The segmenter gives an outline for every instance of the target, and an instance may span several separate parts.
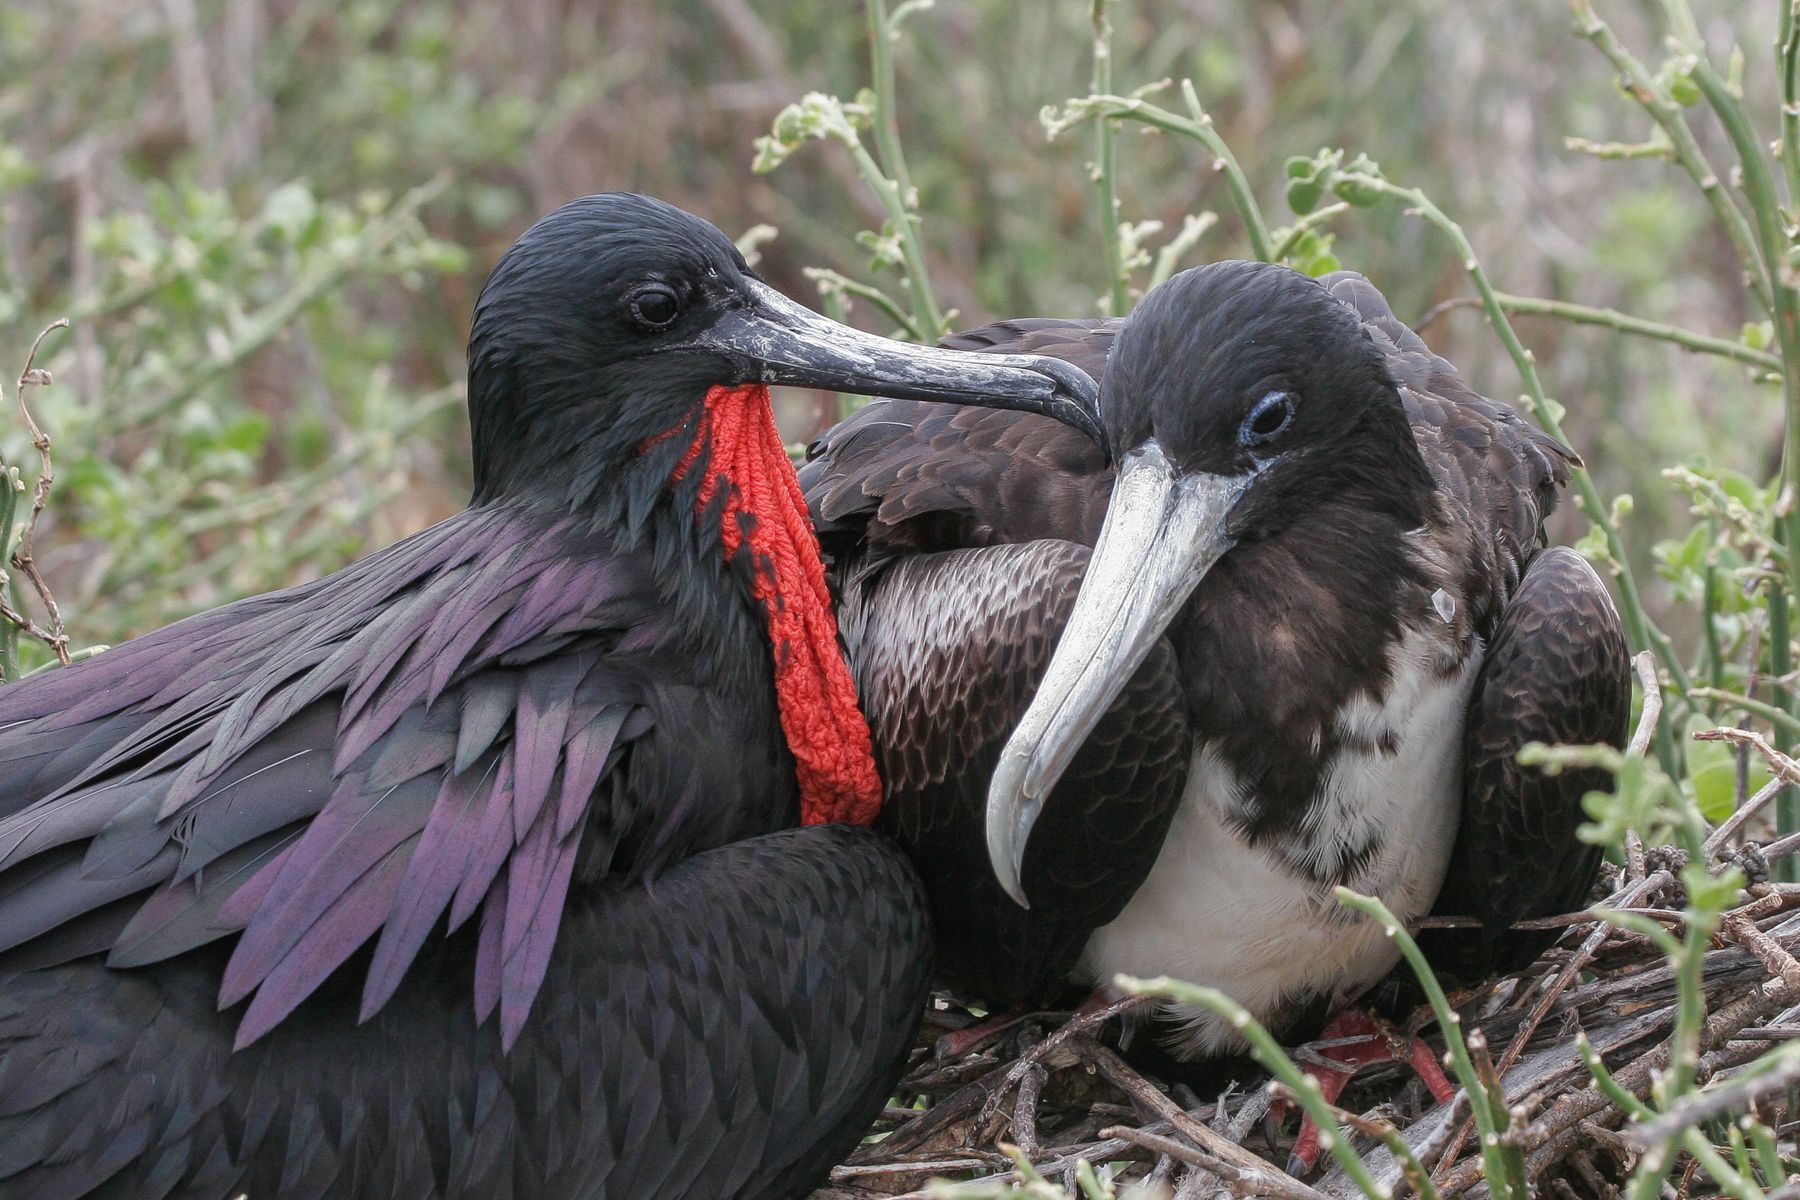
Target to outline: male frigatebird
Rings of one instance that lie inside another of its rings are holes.
[[[873,403],[818,441],[801,477],[844,596],[840,618],[889,789],[883,820],[915,854],[939,919],[941,962],[968,986],[1006,1001],[1033,997],[1067,978],[1104,986],[1118,973],[1175,976],[1222,988],[1277,1030],[1356,995],[1395,964],[1394,944],[1332,899],[1337,884],[1379,896],[1406,922],[1435,911],[1480,918],[1474,949],[1507,959],[1539,948],[1503,931],[1517,919],[1579,908],[1595,873],[1598,851],[1576,841],[1582,794],[1605,783],[1588,770],[1547,777],[1514,761],[1526,742],[1621,742],[1629,700],[1626,648],[1614,607],[1597,575],[1572,551],[1544,548],[1543,526],[1575,455],[1502,404],[1477,395],[1352,272],[1315,280],[1271,264],[1225,262],[1182,273],[1151,294],[1127,321],[1009,321],[948,340],[958,349],[1055,354],[1104,377],[1101,406],[1111,457],[1078,432],[1038,417],[956,410],[908,401]],[[1193,1057],[1240,1044],[1209,1012],[1170,1005],[1172,1049]]]
[[[1093,383],[1063,363],[903,347],[829,323],[772,291],[715,228],[656,200],[616,194],[579,199],[531,227],[499,262],[477,302],[468,361],[476,488],[468,510],[322,580],[207,611],[75,666],[0,687],[0,1198],[47,1197],[773,1197],[800,1194],[854,1142],[889,1092],[922,1009],[930,938],[916,876],[882,837],[851,825],[872,819],[880,789],[799,490],[772,420],[766,384],[786,383],[1053,411],[1082,422]]]

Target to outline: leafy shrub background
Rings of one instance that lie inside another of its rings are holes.
[[[813,295],[804,266],[825,263],[855,275],[869,258],[855,231],[880,225],[881,209],[841,154],[802,154],[775,175],[751,175],[749,146],[782,107],[809,89],[851,97],[867,76],[862,6],[827,0],[756,6],[746,0],[354,0],[155,0],[19,0],[0,19],[0,341],[9,378],[35,331],[56,315],[76,319],[41,360],[57,377],[32,403],[56,442],[60,482],[37,545],[78,641],[110,642],[223,600],[328,570],[458,507],[466,487],[466,438],[457,415],[466,314],[487,267],[526,222],[571,196],[611,187],[648,191],[707,216],[733,235],[766,223],[780,234],[760,246],[761,270],[791,294]],[[1504,290],[1613,306],[1733,337],[1748,317],[1733,258],[1696,195],[1661,162],[1601,162],[1565,151],[1563,137],[1627,138],[1614,88],[1557,3],[1505,5],[1138,0],[1113,9],[1118,87],[1191,76],[1265,205],[1280,212],[1283,157],[1319,145],[1355,146],[1456,214]],[[1086,1],[947,0],[911,15],[897,50],[897,111],[925,221],[920,237],[939,299],[963,326],[1000,314],[1093,312],[1106,285],[1083,134],[1046,142],[1038,110],[1090,90],[1091,29]],[[1520,325],[1605,492],[1637,496],[1629,543],[1648,577],[1653,543],[1687,533],[1686,505],[1656,477],[1663,464],[1701,460],[1768,478],[1779,452],[1779,403],[1738,368],[1604,332],[1521,318]],[[1409,319],[1466,290],[1460,265],[1432,232],[1388,205],[1350,224],[1322,250],[1370,274]],[[1229,211],[1220,185],[1176,139],[1124,130],[1118,140],[1123,222],[1161,221],[1150,251],[1201,209]],[[1485,386],[1508,393],[1509,368],[1478,317],[1457,309],[1433,322],[1432,342]],[[1705,551],[1698,539],[1645,599],[1681,641],[1698,634],[1689,601]],[[1707,14],[1712,37],[1766,47],[1774,33],[1774,6],[1741,4]],[[1228,218],[1207,229],[1182,264],[1248,253],[1241,227]],[[796,439],[828,409],[795,399],[784,416]],[[1656,40],[1635,9],[1607,15],[1637,45]],[[10,463],[30,461],[21,426],[9,421],[0,442]],[[852,319],[884,329],[880,313],[855,304]]]

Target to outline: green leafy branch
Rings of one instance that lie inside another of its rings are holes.
[[[1151,103],[1146,97],[1168,86],[1167,80],[1146,86],[1128,95],[1098,94],[1047,107],[1040,116],[1047,135],[1052,140],[1091,121],[1131,120],[1199,142],[1211,153],[1214,169],[1224,178],[1232,203],[1243,223],[1255,257],[1274,262],[1274,240],[1245,173],[1234,154],[1199,101],[1193,82],[1183,79],[1180,90],[1189,115],[1183,115]]]
[[[904,19],[931,6],[932,0],[905,0],[889,15],[885,0],[865,0],[874,88],[862,90],[852,102],[815,91],[783,109],[776,117],[770,134],[756,139],[752,170],[760,174],[775,170],[809,140],[835,140],[847,149],[859,175],[879,201],[886,218],[880,231],[861,231],[856,241],[872,253],[868,270],[898,269],[910,303],[903,305],[872,285],[859,285],[835,272],[818,271],[812,276],[823,292],[864,299],[876,304],[913,341],[931,343],[948,334],[950,317],[935,300],[920,234],[919,195],[911,182],[899,136],[893,50]],[[861,135],[871,133],[876,147],[871,151]]]
[[[1785,428],[1778,489],[1769,510],[1786,553],[1786,586],[1766,588],[1769,669],[1776,706],[1800,717],[1800,691],[1785,683],[1791,664],[1791,598],[1800,594],[1800,561],[1790,552],[1800,541],[1800,511],[1793,494],[1800,465],[1800,290],[1794,272],[1800,244],[1790,213],[1800,190],[1800,117],[1794,103],[1800,38],[1791,4],[1782,4],[1774,49],[1783,103],[1780,140],[1771,152],[1757,135],[1739,83],[1743,60],[1735,51],[1726,75],[1713,64],[1687,0],[1662,0],[1672,53],[1655,73],[1625,46],[1587,0],[1571,0],[1577,30],[1619,71],[1623,90],[1654,122],[1670,157],[1682,167],[1702,193],[1742,264],[1753,297],[1768,316],[1777,359],[1768,372],[1781,384]],[[1713,115],[1736,157],[1732,190],[1705,154],[1687,119],[1686,110],[1702,106]],[[1800,799],[1791,788],[1780,803],[1780,826],[1785,832],[1800,827]],[[1708,637],[1715,636],[1710,611]]]

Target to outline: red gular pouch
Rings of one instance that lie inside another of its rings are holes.
[[[778,714],[783,733],[795,761],[803,824],[873,823],[882,801],[868,723],[861,712],[847,661],[839,647],[836,624],[818,544],[798,480],[774,422],[768,388],[762,384],[710,388],[694,439],[674,473],[680,479],[705,448],[710,448],[708,475],[699,485],[696,508],[704,514],[722,491],[721,542],[728,561],[747,547],[752,569],[751,596],[763,607],[773,658]]]

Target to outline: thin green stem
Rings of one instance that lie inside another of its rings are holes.
[[[1575,1034],[1577,1050],[1594,1080],[1597,1091],[1629,1118],[1646,1120],[1656,1116],[1655,1111],[1645,1104],[1636,1096],[1619,1084],[1583,1031]]]
[[[1741,187],[1752,213],[1757,243],[1773,281],[1775,335],[1783,363],[1782,375],[1785,429],[1777,510],[1782,542],[1789,550],[1787,596],[1800,595],[1800,556],[1793,552],[1800,544],[1800,507],[1794,503],[1793,490],[1800,473],[1800,296],[1784,267],[1789,240],[1773,171],[1741,99],[1705,57],[1685,2],[1664,0],[1673,24],[1697,59],[1691,75],[1724,128],[1740,160]],[[1777,594],[1770,598],[1772,656],[1778,678],[1786,672],[1788,598]],[[1778,805],[1778,829],[1785,835],[1800,827],[1800,803],[1789,788]],[[1800,691],[1776,687],[1777,699],[1787,711],[1800,718]]]
[[[1565,148],[1574,152],[1586,154],[1596,158],[1615,161],[1622,160],[1657,158],[1673,160],[1672,148],[1667,138],[1659,132],[1649,140],[1637,143],[1599,142],[1584,138],[1571,136],[1564,139]]]
[[[1778,584],[1772,581],[1767,593],[1767,610],[1769,617],[1769,635],[1768,644],[1775,712],[1794,713],[1794,697],[1780,681],[1786,677],[1790,669],[1791,657],[1790,653],[1791,639],[1789,594]],[[1790,786],[1783,789],[1776,801],[1777,831],[1784,836],[1800,827],[1800,789]],[[1800,878],[1800,862],[1790,855],[1775,864],[1776,878],[1782,882],[1793,882]]]
[[[907,168],[898,131],[893,46],[897,33],[888,17],[885,0],[867,0],[866,10],[875,98],[873,129],[879,162],[856,141],[849,146],[860,172],[879,197],[899,244],[914,311],[914,324],[922,327],[920,341],[931,342],[949,333],[948,324],[933,295],[914,212],[916,197]]]
[[[1461,1021],[1416,942],[1382,901],[1341,886],[1333,891],[1340,903],[1377,921],[1395,942],[1419,981],[1442,1030],[1455,1075],[1469,1095],[1490,1192],[1498,1200],[1522,1200],[1526,1195],[1523,1157],[1518,1148],[1502,1140],[1511,1116],[1503,1093],[1498,1087],[1488,1090],[1462,1036]]]
[[[1662,5],[1667,19],[1672,27],[1676,39],[1687,44],[1696,51],[1703,49],[1698,26],[1685,0],[1662,0]]]
[[[1332,219],[1351,208],[1348,203],[1340,201],[1315,210],[1299,217],[1292,225],[1280,230],[1282,237],[1272,251],[1272,261],[1284,262],[1306,232]]]
[[[865,12],[871,47],[872,84],[876,99],[873,127],[880,156],[889,177],[903,190],[910,190],[911,184],[900,143],[897,115],[895,71],[893,61],[893,47],[897,32],[887,17],[886,0],[867,0]]]
[[[1718,611],[1715,597],[1718,585],[1719,569],[1715,563],[1707,562],[1702,577],[1702,628],[1703,638],[1701,659],[1696,668],[1695,674],[1704,673],[1708,685],[1716,690],[1723,688],[1725,663],[1724,654],[1717,627]],[[1717,520],[1710,524],[1717,538]]]
[[[1316,1078],[1301,1071],[1270,1032],[1237,1002],[1217,990],[1164,977],[1144,980],[1121,976],[1114,982],[1128,993],[1161,997],[1183,1003],[1199,1005],[1218,1015],[1249,1043],[1254,1056],[1287,1090],[1321,1131],[1321,1142],[1365,1197],[1381,1195],[1377,1184],[1340,1127],[1329,1103],[1325,1099]]]
[[[1727,1189],[1727,1194],[1739,1200],[1766,1200],[1767,1194],[1748,1175],[1737,1173],[1716,1151],[1712,1145],[1698,1129],[1683,1130],[1681,1138],[1682,1147],[1692,1156],[1720,1187]]]
[[[1791,737],[1800,738],[1800,720],[1787,711],[1759,700],[1732,692],[1706,687],[1697,687],[1690,690],[1688,699],[1696,701],[1711,701],[1727,709],[1743,712],[1761,718]]]
[[[1774,374],[1782,369],[1782,360],[1777,356],[1732,340],[1705,335],[1670,324],[1652,321],[1614,310],[1562,301],[1497,292],[1496,299],[1507,312],[1518,314],[1548,316],[1573,323],[1598,326],[1632,335],[1671,343],[1692,351],[1730,359]]]
[[[1183,228],[1163,245],[1157,253],[1148,283],[1148,289],[1154,289],[1171,277],[1180,260],[1199,240],[1208,229],[1217,222],[1217,215],[1209,211],[1184,217]]]
[[[1747,1134],[1758,1165],[1762,1172],[1765,1182],[1773,1186],[1778,1186],[1788,1181],[1788,1174],[1773,1135],[1766,1124],[1753,1118],[1748,1124]]]
[[[1265,261],[1274,261],[1269,229],[1246,176],[1226,141],[1216,130],[1213,118],[1201,105],[1192,81],[1185,78],[1181,84],[1181,91],[1199,138],[1214,152],[1217,167],[1225,174],[1228,187],[1245,222],[1254,255]]]
[[[1794,0],[1784,0],[1778,5],[1779,17],[1776,47],[1782,96],[1781,118],[1782,132],[1779,155],[1784,168],[1790,204],[1800,195],[1800,19],[1796,19],[1796,9],[1800,7]]]
[[[1676,956],[1677,1007],[1670,1045],[1668,1072],[1657,1082],[1662,1105],[1665,1110],[1678,1098],[1693,1090],[1699,1056],[1700,1033],[1705,1017],[1705,999],[1701,980],[1704,958],[1717,921],[1703,919],[1709,915],[1690,908],[1680,954]]]
[[[1188,118],[1135,96],[1095,95],[1070,103],[1065,110],[1074,115],[1060,118],[1046,117],[1051,135],[1091,117],[1101,120],[1134,120],[1161,130],[1197,140],[1213,155],[1215,168],[1223,174],[1237,212],[1244,223],[1255,257],[1273,262],[1273,245],[1269,229],[1240,165],[1227,144],[1218,133],[1211,117],[1200,105],[1191,82],[1183,81],[1183,95],[1193,116]]]
[[[916,324],[913,316],[892,298],[875,286],[866,284],[826,268],[806,268],[803,273],[817,284],[824,294],[846,294],[869,302],[895,323],[906,336],[916,341],[928,341],[925,331]]]
[[[1716,113],[1740,159],[1742,191],[1750,205],[1757,247],[1774,283],[1774,329],[1784,367],[1784,398],[1788,420],[1784,478],[1792,479],[1793,464],[1800,460],[1800,295],[1780,270],[1789,243],[1780,209],[1780,202],[1770,165],[1744,107],[1710,63],[1701,58],[1693,70],[1693,78]]]
[[[1578,34],[1592,42],[1620,72],[1627,92],[1670,138],[1672,156],[1692,178],[1713,210],[1749,277],[1754,292],[1765,311],[1773,312],[1771,277],[1754,244],[1749,222],[1708,162],[1682,112],[1681,106],[1659,89],[1647,68],[1622,46],[1608,25],[1593,11],[1590,0],[1571,0]]]
[[[1106,315],[1122,316],[1130,311],[1129,273],[1125,265],[1119,226],[1119,204],[1115,185],[1117,131],[1111,121],[1096,121],[1096,160],[1092,166],[1104,244],[1108,285]],[[1105,95],[1112,90],[1112,28],[1107,11],[1113,0],[1093,0],[1091,14],[1093,30],[1093,64],[1090,92]]]

